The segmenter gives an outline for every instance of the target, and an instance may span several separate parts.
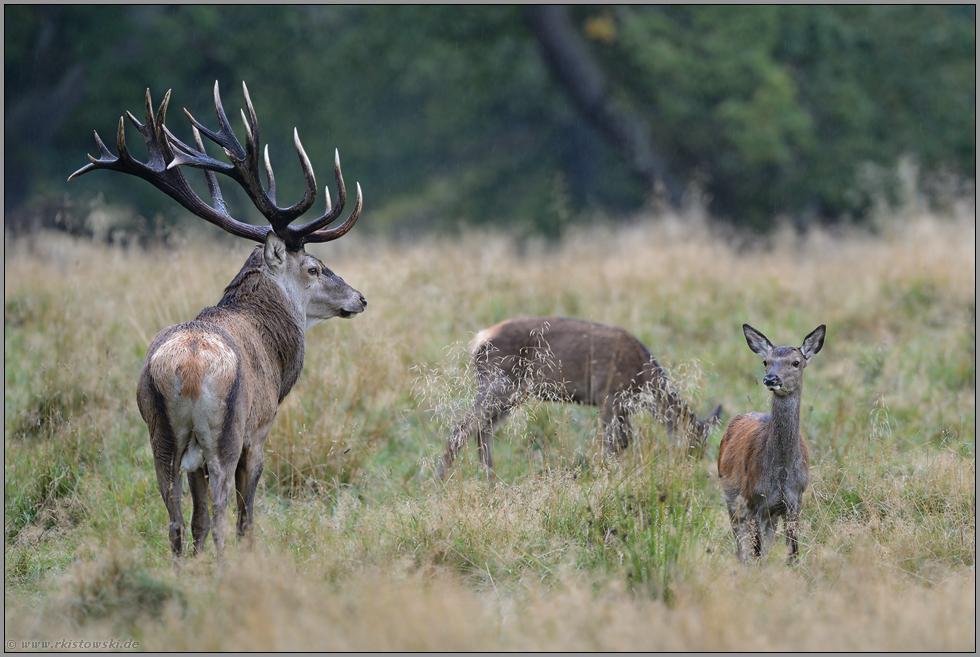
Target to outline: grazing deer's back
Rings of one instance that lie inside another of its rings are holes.
[[[489,359],[496,365],[507,371],[518,365],[532,364],[538,378],[554,382],[562,382],[570,396],[578,401],[598,402],[606,394],[621,391],[637,382],[650,358],[650,352],[633,336],[622,328],[581,320],[562,317],[533,317],[510,319],[480,331],[471,346],[473,353]]]

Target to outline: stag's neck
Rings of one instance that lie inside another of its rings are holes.
[[[785,396],[773,395],[764,459],[768,463],[787,466],[794,465],[802,456],[799,431],[800,423],[801,389],[797,389],[793,394]]]
[[[252,328],[252,333],[258,337],[258,344],[253,347],[264,351],[276,367],[279,380],[279,402],[285,397],[296,382],[302,369],[305,349],[305,319],[278,284],[258,269],[250,269],[248,263],[226,289],[223,297],[216,307],[203,312],[202,317],[210,311],[232,314]]]

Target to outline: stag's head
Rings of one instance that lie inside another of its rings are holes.
[[[293,301],[304,317],[307,326],[334,316],[349,317],[364,310],[367,300],[304,248],[306,244],[332,241],[346,234],[358,220],[363,207],[362,189],[357,183],[354,209],[347,219],[335,226],[330,226],[341,214],[348,197],[340,165],[339,152],[335,151],[334,171],[339,193],[336,205],[331,202],[329,188],[325,187],[325,211],[317,217],[298,226],[292,223],[310,209],[315,201],[317,185],[312,167],[295,128],[293,132],[294,143],[306,182],[303,198],[291,205],[282,208],[276,201],[276,184],[267,144],[263,150],[260,167],[259,126],[246,84],[242,84],[246,109],[241,111],[247,141],[243,146],[232,129],[224,110],[217,80],[213,88],[218,130],[210,130],[184,109],[192,127],[194,147],[174,136],[165,123],[171,92],[167,92],[155,112],[148,88],[145,96],[146,120],[142,123],[130,112],[119,119],[117,131],[117,156],[110,151],[95,131],[95,140],[100,150],[99,157],[88,155],[90,163],[74,172],[68,180],[97,169],[105,169],[135,175],[149,182],[197,216],[235,235],[263,244],[261,266]],[[229,212],[219,186],[216,172],[228,176],[241,186],[270,225],[259,226],[236,219]],[[135,159],[126,146],[126,117],[144,139],[148,155],[145,163]],[[203,170],[211,198],[210,204],[204,200],[188,185],[183,166]],[[228,161],[214,159],[206,152],[202,134],[221,148]],[[264,185],[261,179],[261,168],[265,174]]]
[[[805,337],[801,347],[787,346],[774,346],[765,335],[747,324],[743,324],[743,332],[750,349],[762,358],[765,371],[763,383],[776,396],[788,396],[797,392],[802,386],[803,372],[811,358],[822,349],[826,327],[822,324]]]

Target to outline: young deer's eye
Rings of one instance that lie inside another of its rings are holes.
[[[797,368],[800,366],[800,362],[799,360],[795,360],[796,361],[793,361],[792,365]]]
[[[768,362],[769,361],[765,360],[763,362],[764,367],[768,367]]]
[[[315,267],[311,267],[308,269],[308,273],[312,276],[316,276],[318,273],[318,269]]]

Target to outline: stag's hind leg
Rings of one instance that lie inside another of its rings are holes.
[[[182,542],[184,522],[181,509],[182,481],[180,474],[179,462],[174,455],[169,458],[165,455],[157,454],[155,460],[155,466],[159,489],[168,512],[169,522],[168,529],[170,545],[174,557],[180,557],[182,552]]]
[[[210,529],[210,520],[208,494],[208,483],[205,466],[203,465],[195,470],[187,473],[189,487],[193,504],[193,509],[191,525],[195,554],[199,554],[204,548],[205,542]]]

